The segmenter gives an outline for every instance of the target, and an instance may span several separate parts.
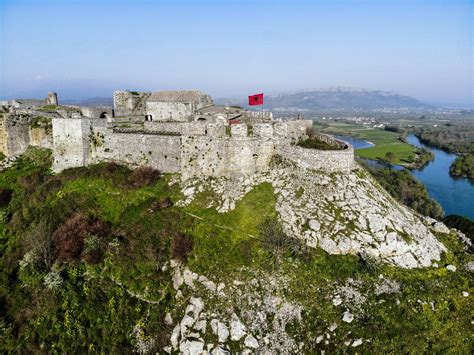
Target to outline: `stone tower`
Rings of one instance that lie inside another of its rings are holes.
[[[57,93],[53,92],[49,92],[48,95],[47,100],[49,105],[58,105],[58,100]]]

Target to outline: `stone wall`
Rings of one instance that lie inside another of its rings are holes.
[[[92,121],[89,119],[57,119],[52,119],[53,133],[53,171],[57,172],[69,168],[83,166],[88,164],[89,158],[89,137],[91,130]]]
[[[6,117],[8,117],[4,114],[0,113],[0,152],[7,156],[8,154],[8,146],[7,144],[8,136],[6,128]]]
[[[51,149],[53,148],[53,143],[52,130],[53,129],[49,128],[37,127],[39,128],[30,128],[29,133],[29,145],[39,147]]]
[[[180,171],[181,155],[181,137],[168,135],[155,134],[115,133],[111,130],[104,127],[94,127],[92,131],[88,146],[90,153],[90,157],[87,161],[87,164],[96,163],[102,161],[114,161],[132,166],[140,166],[144,165],[152,167],[166,173],[176,173]]]
[[[0,147],[2,147],[2,153],[8,156],[19,155],[25,152],[30,142],[29,132],[30,128],[31,116],[27,115],[15,115],[3,114],[0,138],[2,138],[2,142],[0,142]]]
[[[114,107],[114,112],[116,117],[128,116],[133,115],[138,116],[145,115],[145,107],[146,99],[152,94],[145,92],[138,92],[118,91],[114,91],[113,97]]]
[[[244,117],[262,120],[271,120],[273,119],[273,115],[272,112],[268,111],[254,111],[246,110],[244,113]]]
[[[80,107],[81,112],[84,117],[91,118],[100,118],[107,119],[111,121],[114,115],[113,109],[110,107],[105,106],[103,107],[99,106],[96,106],[92,107]]]
[[[165,121],[186,122],[190,120],[193,115],[194,111],[194,105],[190,103],[168,102],[150,101],[146,101],[146,114],[151,116],[153,121]]]
[[[119,130],[108,127],[104,119],[53,119],[54,141],[53,148],[55,160],[53,169],[57,171],[74,166],[80,166],[105,161],[114,161],[132,166],[147,165],[166,173],[181,173],[184,180],[196,176],[227,176],[250,175],[267,170],[272,157],[277,153],[303,167],[331,171],[350,171],[353,165],[353,151],[352,147],[339,151],[323,151],[307,149],[291,145],[284,133],[289,134],[296,140],[307,132],[308,122],[304,121],[280,122],[275,124],[263,123],[253,125],[252,131],[248,131],[245,124],[231,125],[231,136],[226,135],[226,126],[202,122],[175,123],[171,122],[145,122],[142,130]]]
[[[278,148],[278,154],[287,159],[294,162],[299,166],[306,169],[321,170],[329,172],[339,172],[348,173],[354,168],[354,151],[351,145],[343,150],[320,150],[303,148],[298,146],[286,145],[280,145]]]
[[[182,137],[181,168],[181,173],[184,180],[197,176],[226,176],[251,175],[268,169],[269,163],[275,152],[275,145],[273,141],[269,140],[264,141],[256,138],[248,137],[224,137],[219,138],[199,137],[191,137]]]

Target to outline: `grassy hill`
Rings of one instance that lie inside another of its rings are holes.
[[[239,201],[233,211],[219,214],[209,206],[215,196],[204,188],[189,205],[181,207],[178,202],[184,197],[175,176],[158,174],[146,169],[131,170],[111,163],[67,170],[57,175],[50,174],[50,152],[31,148],[14,167],[0,172],[0,312],[0,352],[44,352],[76,353],[89,352],[119,353],[136,351],[161,352],[170,345],[174,324],[193,312],[201,299],[205,305],[203,312],[223,319],[232,313],[243,319],[248,315],[261,323],[247,323],[246,333],[252,333],[262,345],[267,338],[275,347],[279,341],[302,352],[328,351],[340,352],[357,350],[363,352],[471,352],[473,345],[470,308],[472,296],[466,297],[462,292],[473,292],[471,273],[460,268],[455,272],[447,271],[446,264],[464,265],[471,258],[454,235],[439,236],[449,249],[438,268],[406,270],[378,263],[358,255],[330,256],[320,249],[307,248],[283,235],[276,218],[275,194],[270,183],[260,184]],[[202,341],[234,351],[243,350],[243,341],[228,340],[221,342],[208,322]],[[212,292],[202,285],[215,285]]]

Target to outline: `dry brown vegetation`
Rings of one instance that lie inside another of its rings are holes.
[[[106,237],[110,232],[110,226],[106,223],[94,217],[89,217],[81,213],[76,213],[59,226],[53,234],[54,255],[57,260],[61,262],[75,260],[79,260],[84,250],[84,241],[86,237],[93,236],[100,239]],[[97,262],[99,257],[97,249],[89,250],[92,255],[86,256],[85,258],[91,261]]]
[[[172,258],[182,261],[186,261],[193,248],[193,241],[191,237],[185,234],[177,232],[173,237],[171,245],[171,254]]]

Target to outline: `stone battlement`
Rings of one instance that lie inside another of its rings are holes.
[[[304,136],[308,128],[312,126],[312,122],[307,120],[299,120],[283,122],[257,123],[251,126],[243,123],[226,126],[214,123],[194,122],[145,122],[142,128],[132,127],[119,128],[109,124],[103,120],[81,119],[53,119],[54,161],[53,170],[58,171],[68,168],[96,163],[102,161],[112,161],[133,166],[147,165],[166,173],[181,173],[183,180],[198,176],[237,176],[250,175],[268,170],[273,155],[279,154],[306,168],[346,172],[353,167],[353,149],[349,147],[342,151],[322,151],[302,148],[292,145]]]
[[[347,172],[353,167],[353,148],[327,135],[319,135],[317,139],[346,148],[342,150],[324,151],[302,148],[294,145],[300,140],[308,137],[307,132],[312,126],[312,120],[291,120],[281,121],[273,120],[271,112],[249,111],[236,106],[215,106],[210,95],[197,91],[162,91],[153,93],[143,92],[115,91],[114,96],[114,107],[99,106],[93,107],[66,106],[36,107],[24,114],[16,113],[6,114],[0,125],[1,150],[8,156],[21,154],[30,145],[53,148],[53,170],[57,172],[69,168],[87,165],[105,161],[111,161],[136,167],[146,165],[167,173],[180,173],[183,179],[196,177],[247,176],[267,171],[273,156],[280,155],[305,168],[320,170]],[[52,120],[51,124],[43,127],[31,123]],[[48,103],[57,103],[57,96],[50,93]]]

